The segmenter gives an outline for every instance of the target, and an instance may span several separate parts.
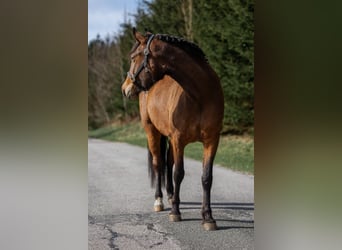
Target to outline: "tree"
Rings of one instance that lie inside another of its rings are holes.
[[[139,6],[136,15],[134,15],[137,29],[142,31],[147,30],[156,33],[162,33],[171,34],[184,37],[186,33],[185,34],[185,29],[184,20],[182,16],[181,8],[180,8],[182,0],[168,1],[170,0],[161,0],[149,1],[143,0]]]
[[[90,129],[99,127],[109,123],[114,119],[127,119],[138,116],[139,112],[137,101],[129,101],[122,97],[121,86],[126,76],[126,71],[129,66],[128,55],[131,48],[134,42],[131,35],[132,25],[128,23],[121,25],[122,31],[119,35],[108,37],[103,40],[100,36],[90,42],[88,46],[88,126]]]
[[[133,16],[138,30],[142,31],[146,30],[156,33],[164,33],[183,37],[198,44],[206,54],[210,63],[220,78],[224,93],[225,101],[224,132],[234,131],[241,132],[254,125],[254,25],[253,21],[254,5],[253,0],[213,0],[209,1],[203,0],[177,0],[173,1],[165,0],[142,0]],[[132,35],[132,24],[128,22],[121,25],[121,30],[118,34],[103,41],[98,37],[88,45],[88,56],[89,60],[88,71],[88,96],[89,100],[88,109],[88,121],[91,126],[100,126],[114,119],[121,119],[138,116],[139,114],[137,102],[128,101],[122,98],[121,91],[121,85],[129,67],[128,54],[135,41]]]
[[[253,15],[254,7],[254,3],[250,0],[230,0],[226,1],[218,0],[213,0],[209,2],[204,0],[198,0],[195,5],[194,24],[194,39],[205,52],[211,64],[220,77],[225,97],[225,115],[224,124],[226,130],[235,129],[233,130],[241,131],[254,124],[254,33]]]

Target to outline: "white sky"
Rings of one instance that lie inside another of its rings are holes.
[[[107,34],[112,35],[118,32],[120,28],[120,24],[124,22],[124,14],[125,8],[127,13],[135,13],[138,5],[139,0],[88,0],[88,42],[96,37],[98,33],[103,39]],[[127,15],[127,18],[133,21],[133,17]]]

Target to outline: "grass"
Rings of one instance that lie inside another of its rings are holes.
[[[252,137],[248,136],[221,136],[220,143],[216,155],[215,160],[215,164],[217,164],[235,170],[246,173],[254,174],[254,141]],[[197,142],[188,145],[185,149],[185,155],[190,158],[198,160],[202,160],[202,155],[203,147],[201,143]]]
[[[147,143],[146,136],[144,131],[140,123],[134,122],[130,123],[124,124],[113,124],[113,125],[97,129],[97,130],[88,131],[88,137],[102,139],[111,141],[126,142],[135,145],[146,147]]]
[[[245,135],[243,136],[222,136],[220,142],[214,163],[225,167],[245,173],[254,174],[254,140],[252,136]],[[115,124],[87,132],[89,137],[113,141],[125,142],[136,145],[146,147],[147,143],[145,133],[139,122],[133,122],[125,124]],[[202,143],[190,143],[185,149],[185,156],[197,160],[201,161],[203,149]]]

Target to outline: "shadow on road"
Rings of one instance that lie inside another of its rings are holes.
[[[222,230],[237,229],[245,229],[243,228],[250,229],[254,229],[254,226],[225,226],[221,227],[223,226],[218,226],[218,230]]]
[[[253,210],[254,212],[254,203],[216,203],[214,202],[210,204],[213,209],[224,209],[243,210]],[[201,202],[181,202],[181,209],[199,209],[201,208],[202,204]]]
[[[219,227],[219,230],[242,229],[254,229],[254,220],[232,219],[225,219],[221,218],[215,218],[218,223]],[[222,203],[218,203],[213,202],[211,205],[212,209],[217,210],[217,209],[221,209],[241,211],[245,211],[247,210],[254,211],[254,203],[236,203],[232,202]],[[202,204],[201,202],[181,202],[181,206],[180,209],[182,210],[193,209],[197,210],[201,210]],[[183,221],[200,221],[203,219],[199,218],[184,218]],[[225,225],[229,224],[229,226]],[[221,224],[222,226],[219,225]]]

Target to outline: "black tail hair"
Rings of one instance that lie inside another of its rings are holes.
[[[162,163],[160,167],[159,165],[159,171],[161,175],[161,183],[162,187],[165,187],[165,171],[167,164],[167,144],[168,140],[167,137],[162,135],[160,141],[160,145],[161,161]],[[150,150],[148,147],[148,171],[151,181],[151,187],[154,187],[156,175],[153,168],[152,159],[152,155]]]

